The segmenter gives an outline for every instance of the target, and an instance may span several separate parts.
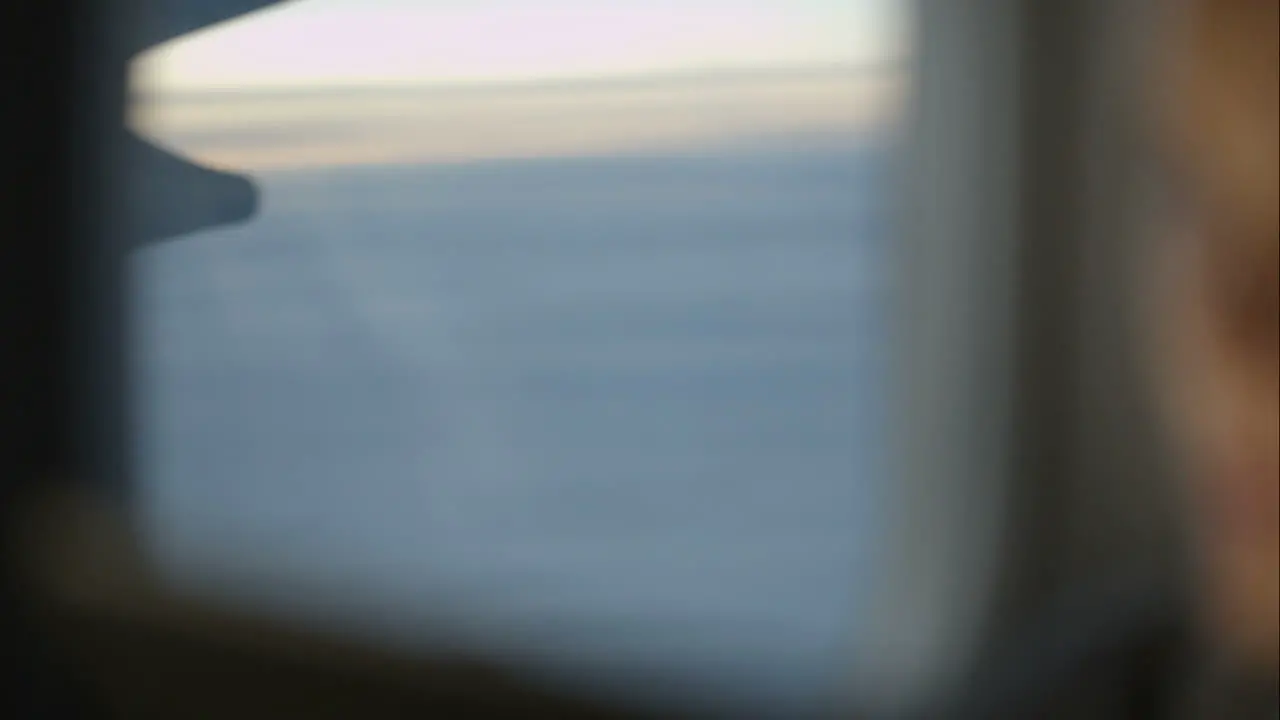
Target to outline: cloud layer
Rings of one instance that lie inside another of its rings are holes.
[[[483,159],[695,151],[726,145],[772,144],[849,136],[890,123],[900,110],[902,83],[897,70],[833,68],[786,71],[747,71],[571,81],[552,81],[482,85],[326,88],[282,90],[202,90],[140,93],[134,104],[132,122],[136,129],[164,146],[213,165],[251,169],[284,169],[359,164],[402,164],[460,162]]]

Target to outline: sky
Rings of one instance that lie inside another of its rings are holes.
[[[901,53],[904,0],[294,0],[164,44],[141,57],[137,70],[138,83],[148,87],[174,89],[483,81],[653,73],[695,69],[785,67],[875,63]]]
[[[356,163],[425,162],[682,149],[788,135],[825,136],[878,121],[896,96],[894,84],[860,73],[858,68],[892,66],[908,46],[903,0],[292,0],[168,42],[141,55],[133,67],[133,125],[158,143],[209,164],[252,169],[307,167]]]

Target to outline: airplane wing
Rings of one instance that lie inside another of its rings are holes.
[[[131,54],[136,54],[170,40],[288,0],[159,0],[148,4],[146,12],[140,13],[136,20],[136,29],[131,38]]]
[[[257,210],[259,191],[249,177],[203,167],[155,146],[126,130],[123,135],[131,180],[138,183],[134,196],[140,202],[132,209],[129,233],[134,245],[153,243],[204,229],[249,220]],[[147,12],[140,15],[130,48],[132,56],[159,44],[266,7],[278,4],[286,0],[164,0],[151,3]]]
[[[257,212],[259,191],[251,179],[243,175],[206,168],[170,153],[138,137],[128,131],[121,141],[125,143],[131,184],[128,234],[134,245],[153,243],[186,235],[198,231],[245,221]]]

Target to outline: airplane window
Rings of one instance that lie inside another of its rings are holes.
[[[130,260],[138,437],[136,495],[149,553],[175,587],[362,638],[423,651],[448,646],[501,658],[538,677],[579,686],[794,717],[822,700],[839,678],[876,570],[886,500],[885,433],[895,164],[910,52],[905,0],[445,1],[294,0],[153,45],[134,61],[130,126],[162,164],[172,157],[203,166],[189,191],[137,174],[139,246]],[[154,12],[180,15],[183,0],[165,0]]]

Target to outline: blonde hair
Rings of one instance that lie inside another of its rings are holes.
[[[1186,6],[1180,41],[1172,44],[1170,93],[1164,114],[1167,135],[1173,144],[1170,154],[1186,162],[1185,175],[1194,185],[1186,196],[1199,206],[1192,209],[1197,232],[1203,236],[1202,269],[1222,312],[1223,328],[1249,344],[1274,356],[1280,339],[1280,193],[1280,0],[1190,0]],[[1261,362],[1274,364],[1277,359],[1254,353]]]

